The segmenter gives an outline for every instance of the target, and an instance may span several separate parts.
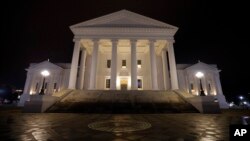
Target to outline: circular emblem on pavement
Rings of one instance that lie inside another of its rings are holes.
[[[124,120],[118,121],[111,120],[107,121],[101,121],[90,123],[88,126],[89,128],[100,131],[113,132],[118,133],[123,132],[127,132],[138,131],[147,129],[151,127],[151,124],[147,122],[131,120]]]

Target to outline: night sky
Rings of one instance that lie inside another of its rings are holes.
[[[221,80],[224,93],[229,101],[233,96],[244,95],[250,95],[250,82],[249,84],[250,75],[249,62],[250,54],[248,50],[250,47],[249,29],[250,24],[248,21],[250,17],[248,4],[239,1],[233,2],[216,2],[200,0],[195,1],[189,0],[88,0],[69,0],[39,0],[34,1],[10,1],[5,4],[1,3],[1,22],[0,67],[0,84],[6,84],[14,86],[18,88],[23,88],[26,76],[25,68],[28,68],[29,63],[33,62],[37,63],[48,59],[53,63],[64,62],[70,64],[73,50],[73,35],[68,26],[81,22],[124,9],[147,16],[160,21],[179,27],[179,29],[175,37],[176,44],[174,44],[177,63],[189,63],[194,64],[199,60],[206,63],[217,64],[219,69],[221,69]]]

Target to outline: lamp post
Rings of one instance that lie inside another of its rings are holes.
[[[244,97],[243,96],[239,96],[240,101],[239,105],[243,107],[244,107],[244,105],[243,101]]]
[[[42,89],[41,90],[39,94],[40,95],[44,95],[44,91],[45,87],[44,89],[45,85],[45,77],[49,76],[50,75],[49,71],[45,70],[44,69],[41,73],[41,74],[43,77]]]
[[[198,78],[199,78],[200,84],[200,96],[206,96],[203,89],[202,84],[201,78],[205,75],[201,72],[197,72],[195,76]]]
[[[249,107],[249,103],[246,101],[244,101],[243,104],[244,104],[244,108],[248,109]]]

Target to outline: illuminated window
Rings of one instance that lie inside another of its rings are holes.
[[[193,83],[190,83],[190,87],[192,95],[194,92],[195,92]]]
[[[38,85],[40,84],[36,83],[35,91],[37,91],[38,87]]]
[[[110,68],[111,66],[111,60],[107,60],[107,68]]]
[[[141,68],[141,60],[137,60],[137,64],[138,68]]]
[[[138,89],[141,89],[142,87],[142,79],[138,79],[137,82],[138,80]]]
[[[109,89],[110,87],[110,79],[106,79],[106,88]]]
[[[126,68],[126,60],[122,60],[122,68]]]

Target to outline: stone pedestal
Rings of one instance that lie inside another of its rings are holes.
[[[198,110],[200,111],[198,112],[205,113],[219,113],[221,112],[220,109],[218,101],[216,101],[214,96],[194,96],[196,97],[187,98],[188,101]]]
[[[30,97],[30,101],[26,101],[24,104],[23,112],[28,112],[39,113],[44,112],[57,101],[58,98],[53,96],[43,95],[31,95]]]
[[[18,101],[18,106],[21,107],[23,107],[25,102],[30,98],[30,95],[27,93],[23,93],[21,96],[19,103]]]

